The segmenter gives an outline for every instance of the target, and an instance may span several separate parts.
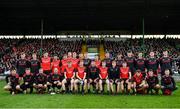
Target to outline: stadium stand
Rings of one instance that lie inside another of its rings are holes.
[[[136,39],[120,40],[115,40],[117,41],[110,39],[112,40],[106,39],[105,39],[104,43],[105,51],[111,53],[113,57],[116,57],[117,54],[120,53],[125,56],[126,52],[129,50],[130,50],[135,54],[137,54],[139,52],[144,52],[145,56],[151,51],[155,51],[158,57],[160,57],[160,52],[161,54],[163,50],[167,50],[171,54],[173,58],[178,58],[179,54],[180,53],[178,48],[176,48],[175,43],[176,41],[176,44],[178,40],[174,39],[145,39],[144,42],[144,48],[143,45],[143,39]]]
[[[179,40],[173,39],[144,39],[144,47],[142,46],[143,44],[143,40],[141,39],[135,39],[119,40],[111,38],[106,38],[101,43],[100,39],[95,39],[91,40],[91,39],[86,40],[85,45],[82,45],[83,41],[82,39],[77,38],[73,39],[69,38],[70,39],[63,39],[56,40],[58,39],[53,39],[43,40],[43,51],[47,51],[52,56],[56,54],[57,55],[61,58],[62,58],[63,54],[67,53],[69,51],[76,51],[78,54],[81,53],[82,47],[83,47],[85,53],[87,47],[90,46],[98,46],[100,54],[101,59],[103,59],[104,50],[106,52],[110,52],[112,56],[112,58],[115,58],[118,53],[122,53],[125,57],[125,55],[128,50],[132,50],[134,54],[136,54],[141,51],[143,51],[145,55],[145,56],[152,50],[156,52],[157,57],[159,57],[163,50],[168,50],[170,55],[177,60],[173,65],[175,66],[174,69],[178,69],[179,67],[179,63],[178,59],[180,55],[179,49],[176,46],[176,44],[180,43]],[[14,65],[19,56],[19,53],[24,52],[27,54],[27,58],[31,58],[29,56],[34,52],[40,53],[41,40],[39,39],[15,39],[17,40],[10,39],[1,39],[0,45],[0,73],[4,73],[8,68]],[[103,44],[104,46],[100,45]]]
[[[27,59],[30,59],[33,52],[38,53],[38,57],[40,57],[40,54],[41,40],[33,39],[21,39],[13,40],[1,39],[0,46],[1,44],[0,50],[1,48],[0,55],[0,74],[2,74],[10,69],[11,67],[16,65],[16,62],[19,58],[20,53],[22,52],[26,53]],[[49,53],[52,56],[56,55],[62,58],[64,54],[65,54],[69,51],[73,52],[75,51],[79,54],[81,51],[82,44],[82,40],[75,39],[77,40],[71,39],[67,39],[59,40],[53,39],[49,39],[47,40],[43,40],[43,51],[45,51]]]
[[[41,64],[36,64],[40,73],[34,71],[35,77],[39,82],[38,76],[44,76],[44,78],[48,77],[47,81],[56,72],[60,76],[65,77],[62,81],[62,94],[66,91],[74,92],[72,82],[70,89],[66,90],[66,86],[67,80],[74,80],[73,76],[77,70],[82,67],[86,69],[88,75],[91,75],[90,71],[95,71],[97,79],[99,75],[99,86],[101,81],[106,80],[108,86],[109,84],[109,78],[105,77],[105,72],[110,73],[113,62],[117,62],[119,64],[116,66],[118,74],[123,71],[122,68],[126,71],[126,67],[127,67],[129,75],[133,75],[132,79],[134,80],[136,73],[140,72],[143,78],[148,78],[148,74],[152,69],[153,74],[157,76],[161,81],[165,78],[164,74],[168,72],[171,76],[171,73],[177,82],[180,80],[179,58],[180,54],[179,48],[175,45],[179,43],[179,40],[166,38],[162,39],[132,39],[110,38],[96,39],[92,38],[88,38],[84,41],[82,38],[78,38],[40,39],[29,39],[21,38],[23,39],[10,40],[2,39],[1,43],[0,64],[0,74],[1,72],[0,80],[5,74],[7,82],[9,76],[12,76],[12,68],[17,68],[18,77],[23,77],[28,71],[30,65],[34,66],[33,61],[39,62]],[[85,89],[89,89],[86,91],[89,92],[90,88],[85,86],[92,84],[88,83],[83,80],[84,83],[82,92],[83,94]],[[38,60],[32,60],[32,53],[37,53]],[[103,89],[101,85],[101,90],[95,89],[93,85],[93,92],[102,93]],[[97,53],[98,53],[101,60],[95,57],[97,54],[92,59],[92,53]],[[155,56],[149,58],[149,54],[152,50],[155,54]],[[126,92],[129,93],[132,88],[129,88],[130,80],[129,81]],[[173,90],[176,89],[174,79],[172,79],[173,84]],[[139,56],[139,52],[142,52],[145,58]],[[97,69],[98,70],[94,70],[93,65],[92,67],[94,61]],[[118,59],[118,54],[122,54],[122,59]],[[45,89],[48,88],[48,92],[51,92],[50,88],[43,86]],[[107,89],[107,93],[109,93],[110,89]],[[44,69],[45,74],[41,73]],[[89,82],[92,79],[88,77]],[[62,57],[67,54],[66,58]],[[119,76],[123,76],[122,72]],[[27,56],[24,59],[23,56]],[[58,55],[58,58],[54,57]],[[82,56],[79,59],[78,56]],[[152,64],[149,64],[151,60]],[[137,65],[140,65],[138,69]],[[8,84],[7,87],[5,86],[8,90]],[[130,54],[132,50],[132,55]],[[85,53],[83,55],[80,53]],[[117,94],[119,92],[117,89]],[[80,68],[80,64],[82,65]],[[120,86],[118,85],[118,89]],[[98,88],[98,86],[95,87]],[[106,87],[109,88],[109,86]],[[77,86],[76,89],[77,92]]]

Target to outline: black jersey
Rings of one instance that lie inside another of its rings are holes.
[[[112,67],[108,68],[108,75],[109,79],[110,79],[114,80],[119,78],[119,70],[120,68],[116,66],[117,67]]]
[[[159,61],[155,58],[148,58],[146,61],[147,68],[148,70],[152,69],[153,71],[157,71],[159,63]]]
[[[163,74],[166,69],[167,69],[171,70],[172,66],[172,58],[168,57],[163,57],[159,59],[160,64],[161,68],[161,72],[162,70]]]
[[[145,64],[145,59],[144,58],[140,59],[136,59],[135,62],[135,67],[137,71],[138,69],[142,71],[143,72],[144,72],[146,67]]]
[[[16,65],[17,71],[17,73],[20,75],[18,76],[23,76],[23,75],[25,71],[25,69],[29,67],[29,62],[25,59],[22,59],[18,60]]]
[[[122,67],[123,59],[118,59],[117,61],[116,59],[116,64],[118,67]]]
[[[173,77],[171,76],[166,76],[164,75],[161,80],[161,85],[164,86],[173,84],[174,88],[175,86],[175,82]]]
[[[37,74],[38,73],[40,68],[40,64],[39,60],[33,60],[33,58],[30,62],[30,67],[31,71],[33,74]]]
[[[40,73],[38,73],[35,77],[35,83],[38,84],[46,84],[47,80],[47,78],[46,74]]]
[[[132,73],[136,72],[135,71],[135,61],[134,57],[126,57],[125,60],[127,63],[127,64],[129,67]]]
[[[84,61],[84,65],[85,67],[89,67],[89,66],[91,62],[91,60],[87,58],[88,59],[83,59]]]
[[[109,67],[107,68],[111,67],[112,63],[112,60],[110,58],[106,58],[103,60],[106,64],[106,67]]]
[[[88,69],[88,78],[93,79],[95,79],[99,77],[99,67],[98,69],[95,65],[94,67],[90,66]]]
[[[25,74],[24,73],[23,78],[24,83],[27,82],[30,84],[33,83],[34,79],[33,78],[33,74],[28,74],[30,75]]]
[[[153,86],[153,87],[157,84],[159,83],[158,77],[156,76],[151,76],[153,77],[147,76],[146,79],[147,82],[150,87]]]
[[[18,85],[19,83],[19,75],[17,74],[15,75],[10,75],[9,78],[10,85]]]
[[[48,78],[48,82],[53,83],[55,81],[60,81],[60,77],[61,78],[60,74],[56,74],[52,73],[54,74],[50,74]]]

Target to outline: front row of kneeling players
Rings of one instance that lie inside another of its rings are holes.
[[[169,70],[165,70],[165,74],[161,78],[161,84],[160,86],[159,81],[157,75],[154,75],[153,70],[149,70],[146,76],[139,70],[138,69],[132,77],[128,66],[126,62],[123,62],[122,67],[120,67],[120,68],[116,66],[116,61],[112,61],[112,66],[109,68],[106,67],[106,63],[102,61],[102,66],[98,68],[95,63],[96,62],[92,61],[90,67],[86,68],[84,65],[83,61],[80,61],[79,65],[76,69],[73,67],[71,62],[68,62],[68,66],[65,68],[64,73],[58,73],[58,69],[54,69],[53,73],[47,76],[47,75],[43,73],[43,69],[39,69],[39,73],[37,74],[31,74],[29,68],[27,68],[24,75],[23,74],[23,79],[20,78],[16,72],[16,69],[11,70],[11,73],[9,77],[8,76],[9,80],[8,84],[3,88],[6,90],[10,91],[11,94],[13,94],[21,92],[27,93],[27,89],[30,89],[30,93],[32,93],[35,88],[37,93],[45,93],[48,88],[48,92],[53,94],[62,92],[63,93],[69,92],[72,93],[76,93],[80,91],[81,89],[82,94],[87,93],[85,92],[90,92],[91,86],[92,85],[94,94],[95,93],[102,93],[102,95],[105,91],[104,85],[105,86],[107,87],[107,92],[108,94],[113,93],[111,94],[125,93],[130,94],[131,91],[134,94],[140,93],[145,94],[150,94],[148,93],[154,94],[154,91],[157,95],[158,94],[160,89],[161,89],[163,94],[170,95],[176,88],[176,86],[174,80],[171,76]],[[20,84],[20,80],[24,80],[22,84]],[[115,83],[115,88],[114,86]],[[62,91],[61,89],[62,86]]]

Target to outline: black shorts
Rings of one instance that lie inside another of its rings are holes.
[[[89,84],[90,80],[92,80],[92,83],[99,82],[99,79],[98,78],[94,79],[89,78],[88,81]]]
[[[21,89],[26,90],[28,88],[33,88],[33,84],[27,84],[23,83],[20,87]]]
[[[157,84],[148,84],[148,88],[150,89],[154,89]]]
[[[136,89],[139,89],[143,87],[139,85],[141,84],[137,84],[136,87]]]
[[[100,79],[102,80],[102,84],[105,84],[107,79]]]
[[[120,82],[122,81],[120,79],[116,79],[115,81],[116,85],[119,81]]]
[[[109,79],[110,84],[111,83],[115,83],[115,80],[113,79]]]
[[[174,85],[172,84],[168,84],[170,85],[164,85],[164,89],[169,89],[173,90],[174,89]]]
[[[128,80],[128,82],[132,82],[132,80],[127,78],[121,78],[120,81],[124,81]]]
[[[53,81],[51,84],[52,84],[52,87],[58,87],[58,85],[56,83],[55,85]]]
[[[120,79],[109,79],[110,84],[111,83],[116,84],[121,81],[120,80]]]
[[[71,80],[73,79],[67,78],[66,81],[67,81],[66,85],[70,85],[71,84]]]
[[[38,85],[40,84],[36,84],[36,88],[40,88]],[[47,84],[42,84],[43,87],[45,87],[43,86]]]
[[[13,88],[16,89],[16,86],[20,85],[18,84],[12,84],[10,85],[13,90]]]

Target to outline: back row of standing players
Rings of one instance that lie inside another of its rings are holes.
[[[68,52],[68,55],[65,54],[62,60],[61,59],[60,61],[58,56],[54,56],[53,60],[52,58],[48,56],[48,52],[47,54],[46,52],[41,60],[38,60],[36,54],[32,54],[32,59],[30,60],[25,59],[25,53],[23,53],[22,52],[21,57],[17,62],[16,66],[19,76],[21,76],[25,73],[25,69],[28,68],[30,68],[32,73],[38,73],[38,71],[40,67],[44,70],[45,74],[49,74],[48,75],[52,72],[54,68],[58,68],[59,72],[63,73],[64,68],[67,66],[67,62],[69,62],[71,61],[74,68],[77,68],[78,66],[79,61],[82,60],[84,61],[84,66],[88,68],[89,67],[92,60],[91,60],[87,57],[87,53],[83,54],[79,54],[79,56],[77,56],[76,52],[70,53],[72,52]],[[160,72],[163,77],[165,69],[169,69],[171,72],[173,58],[172,60],[172,58],[168,56],[168,51],[164,51],[162,57],[158,59],[155,55],[154,52],[150,52],[149,56],[150,57],[146,59],[143,57],[143,53],[139,53],[137,57],[138,58],[134,57],[131,51],[130,50],[127,54],[127,57],[122,57],[122,55],[121,54],[117,55],[117,58],[115,59],[118,67],[121,67],[124,60],[125,61],[126,61],[130,69],[131,73],[133,73],[137,70],[141,70],[144,73],[151,69],[157,75],[160,70]],[[108,67],[108,68],[112,66],[112,60],[109,53],[106,53],[105,55],[105,59],[102,61],[106,62],[106,67]],[[95,56],[95,63],[98,68],[101,66],[101,62],[102,62],[99,58],[99,56]]]
[[[22,53],[18,61],[16,66],[17,72],[16,76],[11,75],[7,77],[11,78],[6,80],[9,84],[4,89],[9,90],[14,94],[16,89],[22,90],[26,92],[29,87],[32,93],[33,87],[40,91],[38,92],[45,91],[46,88],[48,88],[48,92],[54,92],[56,86],[59,92],[62,85],[62,92],[65,92],[69,90],[69,92],[78,91],[78,85],[81,84],[82,86],[82,93],[84,93],[86,89],[90,93],[90,86],[93,86],[94,91],[102,93],[104,92],[104,84],[107,84],[107,92],[118,93],[121,91],[124,92],[126,88],[126,92],[129,93],[132,88],[135,94],[138,90],[144,93],[151,90],[144,90],[150,88],[155,90],[162,88],[159,84],[157,76],[160,68],[162,80],[166,80],[161,82],[162,85],[168,81],[170,92],[175,89],[175,84],[174,80],[170,75],[172,74],[171,69],[173,60],[168,56],[168,51],[163,51],[163,56],[159,59],[156,58],[154,52],[150,52],[149,58],[145,59],[143,56],[143,53],[138,53],[138,57],[134,57],[132,52],[128,50],[127,57],[123,57],[120,53],[116,59],[112,60],[109,53],[105,53],[105,59],[101,61],[97,55],[94,60],[90,60],[87,56],[87,53],[77,56],[76,52],[69,52],[63,56],[63,60],[60,60],[57,55],[52,58],[48,56],[48,53],[44,53],[43,57],[39,60],[37,59],[37,55],[34,53],[31,60],[27,60],[25,53]],[[14,83],[10,79],[14,77],[18,77],[17,80],[18,80],[16,85],[11,85]],[[19,79],[23,78],[24,82],[24,85],[19,85]],[[116,90],[114,89],[113,84],[116,84]],[[149,81],[149,75],[153,76]],[[32,78],[28,78],[30,73],[31,76],[32,74]],[[167,75],[164,75],[166,71]]]

